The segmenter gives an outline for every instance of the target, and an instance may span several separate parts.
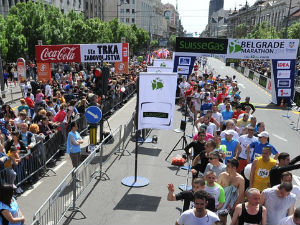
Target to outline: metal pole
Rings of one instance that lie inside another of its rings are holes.
[[[0,76],[1,88],[2,98],[5,98],[5,94],[4,91],[5,87],[3,73],[2,56],[1,58],[1,48],[0,50]]]
[[[289,21],[290,13],[291,8],[292,0],[290,0],[289,4],[288,15],[287,14],[285,29],[284,38],[287,38],[288,25]]]

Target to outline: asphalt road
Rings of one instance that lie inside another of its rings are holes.
[[[177,167],[172,166],[170,162],[172,155],[168,161],[163,160],[175,145],[182,135],[182,133],[176,133],[172,130],[168,131],[160,130],[153,130],[150,135],[158,135],[158,143],[154,144],[150,143],[139,146],[138,167],[138,175],[149,179],[151,183],[147,186],[142,188],[130,188],[122,185],[121,180],[125,177],[134,175],[134,144],[132,141],[126,149],[133,153],[129,156],[123,156],[120,160],[114,157],[111,159],[112,165],[106,165],[107,170],[110,180],[100,181],[95,180],[87,191],[88,194],[83,196],[79,201],[78,205],[83,213],[67,214],[70,218],[64,218],[61,224],[125,224],[174,224],[180,213],[182,206],[182,202],[167,202],[167,183],[174,183],[175,187],[186,182],[186,171],[182,170],[177,171]],[[224,63],[216,59],[209,58],[208,65],[213,65],[217,74],[233,76],[236,73],[243,100],[247,96],[251,96],[251,102],[255,104],[257,108],[255,115],[259,121],[264,121],[266,125],[266,129],[271,135],[270,139],[272,144],[276,147],[279,152],[286,151],[293,157],[300,153],[299,149],[300,143],[299,132],[292,129],[299,116],[295,111],[291,113],[292,117],[289,119],[282,117],[287,112],[279,108],[270,107],[271,97],[267,92],[240,74],[230,67],[225,67]],[[31,221],[32,215],[67,173],[71,168],[69,157],[64,157],[57,167],[55,176],[49,172],[50,176],[40,180],[41,183],[37,183],[29,193],[24,193],[18,200],[22,210],[28,220],[26,221]],[[135,107],[135,97],[121,110],[114,115],[110,120],[111,126],[116,127],[128,120]],[[175,112],[174,128],[178,128],[183,117],[179,111]],[[192,134],[192,127],[189,123],[187,126],[187,134]],[[175,152],[171,155],[182,154],[182,150]],[[294,171],[293,174],[300,176],[300,171]],[[175,192],[179,192],[178,187]],[[190,142],[189,138],[186,139]]]

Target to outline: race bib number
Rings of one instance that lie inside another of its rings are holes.
[[[226,153],[226,157],[231,157],[232,155],[232,151],[227,151]]]
[[[257,175],[263,178],[267,178],[269,175],[269,171],[265,169],[259,169],[257,173]]]

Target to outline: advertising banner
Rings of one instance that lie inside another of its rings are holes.
[[[156,67],[162,67],[173,68],[173,60],[169,59],[154,59],[153,66]]]
[[[276,104],[281,104],[282,102],[285,104],[291,105],[291,100],[293,99],[294,91],[294,80],[296,69],[296,60],[288,60],[284,59],[282,60],[278,59],[280,60],[272,60],[272,81],[271,85],[272,91],[272,102]]]
[[[128,66],[128,62],[115,62],[115,73],[118,74],[128,74],[129,72]]]
[[[36,57],[36,61],[39,62],[49,63],[70,62],[81,62],[80,51],[80,45],[39,45],[35,46]]]
[[[173,72],[184,75],[190,75],[192,72],[194,67],[195,59],[196,61],[196,56],[184,56],[180,54],[176,53],[174,53],[174,63]]]
[[[35,45],[36,57],[36,61],[39,62],[49,63],[70,62],[102,62],[100,61],[107,62],[128,62],[129,58],[129,43],[114,43],[112,44],[93,44],[59,45]]]
[[[161,67],[151,66],[147,66],[147,72],[161,73],[164,72],[173,72],[173,66],[172,68],[166,67]]]
[[[299,43],[299,39],[280,39],[274,40],[268,39],[264,40],[258,39],[228,39],[228,43],[227,56],[228,58],[243,59],[296,59],[297,55],[297,51]]]
[[[100,61],[107,62],[128,62],[128,58],[129,52],[128,43],[112,43],[108,44],[84,44],[80,45],[80,48],[81,62],[102,62]]]
[[[21,83],[25,81],[26,79],[26,64],[24,59],[22,58],[18,58],[17,61],[17,67],[18,79]]]
[[[240,61],[241,60],[237,59],[226,58],[225,65],[227,66],[235,67],[239,66]],[[233,66],[232,65],[233,63]]]
[[[177,84],[177,73],[140,73],[139,80],[138,110],[138,131],[145,128],[156,129],[164,129],[168,130],[173,128],[173,119],[175,107],[175,100]]]
[[[176,47],[175,49],[176,53],[180,53],[180,55],[185,56],[208,56],[225,57],[227,53],[228,39],[206,38],[181,37],[176,37]]]
[[[49,82],[47,81],[51,80],[51,70],[50,63],[37,63],[37,71],[38,81],[45,82]]]

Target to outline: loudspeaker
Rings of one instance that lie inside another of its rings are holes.
[[[180,129],[180,130],[185,131],[186,127],[186,121],[185,120],[181,120]]]

